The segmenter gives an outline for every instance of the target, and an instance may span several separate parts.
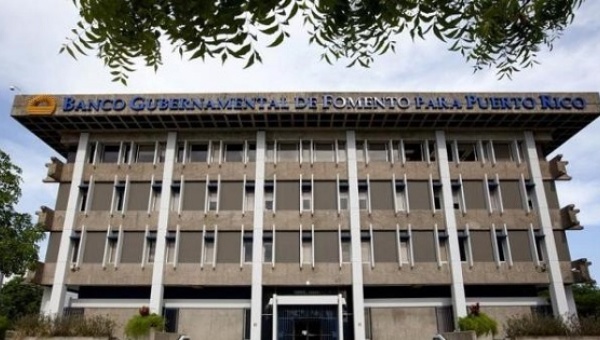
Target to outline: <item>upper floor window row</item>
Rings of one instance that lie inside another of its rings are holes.
[[[241,162],[246,163],[251,162],[255,162],[256,158],[256,143],[253,141],[225,141],[211,140],[209,141],[187,141],[178,143],[176,153],[176,161],[179,163],[216,163],[220,164],[224,162]]]
[[[447,142],[447,153],[449,161],[458,163],[463,162],[479,162],[484,163],[488,162],[494,164],[497,162],[514,162],[521,163],[525,159],[523,150],[524,144],[521,140],[505,141],[482,140],[466,141],[451,140]]]
[[[136,163],[164,163],[165,157],[166,143],[162,141],[154,142],[116,142],[112,143],[94,142],[89,145],[87,161],[91,164],[104,163],[129,164]]]
[[[356,154],[357,162],[367,163],[374,162],[389,162],[393,163],[420,162],[436,162],[436,143],[432,140],[357,140],[356,145]]]
[[[346,142],[342,140],[304,140],[282,140],[268,141],[266,147],[266,162],[270,163],[285,162],[292,162],[307,163],[311,164],[315,162],[346,162]]]

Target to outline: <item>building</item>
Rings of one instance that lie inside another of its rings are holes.
[[[571,286],[573,279],[565,230],[581,228],[573,205],[559,206],[554,181],[570,179],[560,156],[548,161],[544,157],[600,115],[598,93],[251,93],[241,94],[96,95],[16,96],[12,116],[51,147],[66,160],[52,159],[45,182],[60,183],[55,208],[43,207],[39,218],[50,233],[47,257],[35,279],[46,287],[42,309],[46,313],[111,314],[121,326],[143,306],[167,316],[169,329],[199,339],[428,339],[439,332],[452,330],[458,318],[467,315],[467,306],[477,303],[501,323],[511,315],[550,312],[561,316],[575,312]],[[65,302],[66,292],[78,294]],[[542,295],[549,290],[550,303]]]

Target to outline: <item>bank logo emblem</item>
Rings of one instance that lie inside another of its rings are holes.
[[[26,108],[26,112],[33,115],[52,115],[55,111],[57,106],[57,102],[55,98],[51,96],[45,95],[40,95],[34,97],[28,101]]]

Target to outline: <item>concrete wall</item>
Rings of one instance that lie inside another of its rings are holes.
[[[84,314],[86,317],[99,315],[106,316],[115,321],[116,325],[114,336],[120,339],[125,339],[124,330],[126,324],[129,319],[135,315],[139,314],[138,309],[132,308],[85,308]]]
[[[231,340],[238,340],[242,339],[243,333],[243,317],[244,313],[242,309],[179,309],[178,333],[189,336],[192,339],[208,339]]]
[[[521,315],[531,315],[531,307],[527,306],[522,306],[520,307],[481,307],[481,312],[485,313],[492,318],[497,321],[498,325],[498,334],[493,338],[505,338],[504,328],[505,324],[511,317],[515,317]]]
[[[437,334],[437,328],[435,308],[371,308],[371,317],[372,339],[377,340],[417,339],[430,339]]]

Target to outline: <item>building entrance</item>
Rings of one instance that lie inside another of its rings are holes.
[[[263,333],[263,339],[276,340],[344,340],[344,327],[351,323],[344,311],[346,302],[341,294],[335,295],[278,295],[274,294],[268,304],[273,314],[263,315],[263,325],[271,329]]]
[[[281,306],[278,312],[278,334],[277,339],[282,340],[340,340],[339,334],[338,313],[337,306]]]

